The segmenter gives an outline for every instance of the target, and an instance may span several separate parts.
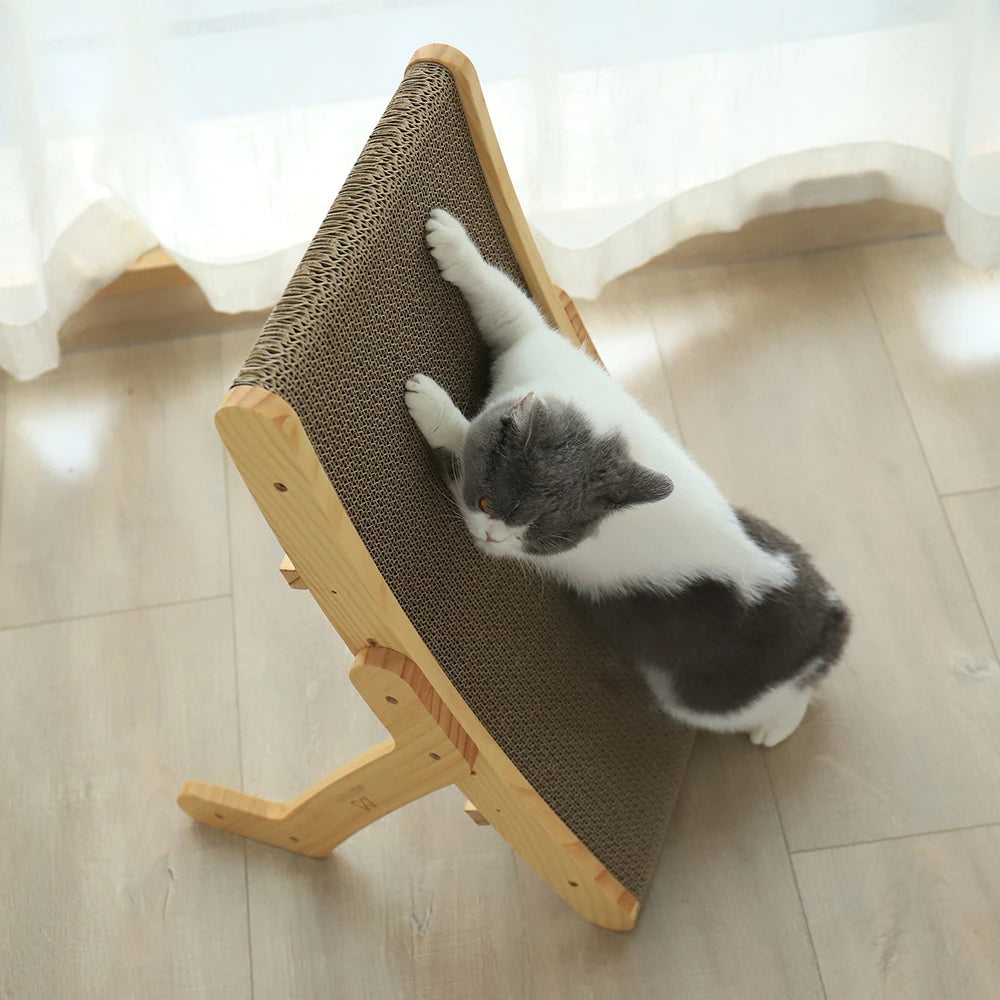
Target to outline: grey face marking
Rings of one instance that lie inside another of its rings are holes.
[[[461,460],[460,456],[445,448],[438,448],[432,449],[445,480],[451,485],[458,483],[461,478]]]
[[[530,394],[517,405],[495,404],[477,417],[469,428],[461,463],[461,496],[469,510],[480,510],[484,499],[492,516],[511,528],[524,528],[521,543],[524,552],[535,555],[549,555],[567,551],[597,531],[603,518],[625,507],[661,500],[673,491],[669,477],[639,465],[630,458],[623,438],[618,434],[598,435],[578,409],[560,401],[543,401]]]

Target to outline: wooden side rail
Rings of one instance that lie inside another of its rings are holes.
[[[555,289],[559,303],[566,317],[569,329],[572,333],[571,340],[576,343],[588,354],[603,366],[603,362],[594,345],[573,300],[563,289],[556,287]]]

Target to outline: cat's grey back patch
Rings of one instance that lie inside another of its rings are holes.
[[[736,587],[727,581],[704,578],[675,593],[646,590],[596,601],[578,598],[614,645],[647,674],[652,670],[664,671],[672,698],[694,711],[706,713],[731,713],[750,704],[763,693],[791,680],[806,687],[817,683],[840,657],[850,629],[850,615],[841,601],[828,598],[831,589],[802,548],[771,525],[743,511],[735,511],[748,535],[769,554],[786,554],[796,569],[795,579],[788,587],[772,590],[756,603],[747,604]]]

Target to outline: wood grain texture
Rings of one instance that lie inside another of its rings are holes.
[[[464,1000],[471,996],[534,999],[531,970],[525,963],[526,932],[515,868],[523,864],[500,837],[461,818],[462,797],[447,789],[422,799],[362,831],[322,862],[248,843],[255,990],[257,995],[321,1000],[332,995],[394,1000],[405,997]],[[563,925],[584,924],[568,907],[558,907]],[[549,894],[536,876],[527,894]]]
[[[556,288],[557,296],[571,328],[574,332],[574,342],[580,347],[591,357],[603,366],[604,362],[593,343],[583,319],[573,299],[562,289]]]
[[[350,760],[288,802],[278,803],[198,780],[188,781],[178,799],[181,808],[201,823],[297,853],[322,858],[359,830],[414,800],[471,775],[479,751],[444,705],[415,663],[396,651],[370,646],[357,655],[349,673],[351,682],[393,737]]]
[[[1000,271],[979,272],[958,260],[946,236],[862,248],[857,253],[865,288],[921,438],[939,491],[943,493],[1000,486]]]
[[[7,384],[7,425],[0,516],[0,625],[16,625],[219,595],[229,592],[228,554],[225,533],[224,454],[210,427],[220,379],[218,339],[199,338],[67,357],[59,369],[33,381]],[[52,567],[51,572],[38,572],[39,564]]]
[[[995,653],[1000,653],[1000,489],[946,497],[944,505],[987,625],[993,640]],[[985,660],[978,664],[969,664],[970,669],[991,674],[994,668]]]
[[[687,447],[735,502],[768,519],[804,544],[855,613],[855,629],[843,662],[832,672],[798,732],[766,755],[790,845],[793,851],[1000,820],[1000,689],[968,674],[962,664],[992,658],[991,646],[849,252],[836,252],[770,262],[647,274],[646,291]]]
[[[224,781],[240,782],[229,601],[225,598],[0,632],[0,661],[4,666],[4,694],[0,701],[0,725],[5,749],[0,774],[0,927],[0,994],[6,997],[141,998],[244,998],[250,996],[244,857],[223,834],[195,826],[176,808],[172,797],[183,774],[210,769]]]
[[[1000,996],[1000,827],[987,827],[793,855],[794,864],[818,955],[828,1000],[854,1000],[876,996],[883,1000],[965,1000]]]
[[[601,1000],[612,997],[783,998],[822,1000],[823,996],[762,754],[741,737],[699,734],[668,832],[657,877],[635,930],[624,939],[600,933],[596,928],[560,922],[554,899],[536,895],[524,898],[525,918],[533,932],[527,944],[527,962],[537,996],[572,1000]]]

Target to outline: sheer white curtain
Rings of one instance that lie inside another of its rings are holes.
[[[762,212],[882,196],[941,209],[959,254],[978,267],[1000,264],[1000,7],[991,0],[710,0],[676,5],[650,0],[130,0],[0,0],[0,364],[19,378],[32,377],[58,364],[57,329],[70,313],[144,251],[160,243],[196,278],[215,308],[228,311],[267,307],[279,294],[387,101],[412,50],[428,41],[446,41],[465,50],[477,65],[508,165],[553,277],[573,295],[594,296],[607,281],[693,234],[734,227]]]

